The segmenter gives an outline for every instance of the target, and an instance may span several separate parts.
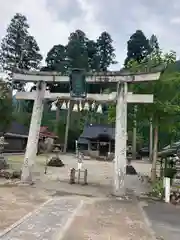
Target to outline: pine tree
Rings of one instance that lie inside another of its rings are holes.
[[[7,29],[7,33],[5,37],[3,39],[1,45],[1,61],[3,69],[11,72],[15,69],[19,68],[20,69],[30,70],[31,69],[37,69],[41,60],[42,60],[42,56],[39,54],[40,50],[35,39],[28,33],[29,26],[27,22],[27,18],[24,15],[17,13],[12,19]]]
[[[100,57],[98,53],[98,47],[96,42],[92,40],[88,40],[87,43],[88,60],[88,70],[92,71],[93,70],[98,71],[100,67]]]
[[[158,40],[156,36],[156,35],[153,34],[150,38],[149,42],[150,46],[152,52],[154,52],[158,53],[160,49],[159,46]]]
[[[22,59],[22,65],[24,61],[24,65],[23,68],[26,69],[30,70],[31,69],[38,69],[39,67],[39,65],[42,59],[42,55],[40,53],[40,49],[34,37],[30,35],[28,36],[27,36],[25,49],[24,53],[24,57]]]
[[[60,44],[58,45],[54,45],[47,54],[46,61],[48,70],[51,71],[57,71],[63,73],[67,72],[68,67],[67,56],[66,47]]]
[[[140,62],[151,52],[151,48],[149,42],[149,40],[145,37],[144,33],[140,30],[138,30],[133,34],[132,35],[127,43],[127,57],[125,61],[125,66],[127,66],[127,65],[130,60],[134,60],[138,62]]]
[[[76,31],[70,34],[69,40],[67,46],[67,56],[70,68],[82,68],[86,70],[88,70],[88,57],[87,44],[88,40],[84,32],[80,30],[76,30]]]
[[[113,42],[113,41],[109,33],[105,32],[103,32],[97,40],[98,51],[99,57],[100,70],[103,71],[107,71],[108,67],[112,64],[116,63],[114,59],[115,59],[115,50],[112,44]]]

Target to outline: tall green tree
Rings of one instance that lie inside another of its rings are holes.
[[[63,73],[67,72],[68,68],[67,54],[66,47],[60,44],[58,45],[54,45],[47,54],[46,61],[48,70],[55,71],[57,71]]]
[[[15,68],[28,70],[33,69],[37,69],[42,59],[42,57],[40,53],[40,50],[36,41],[33,36],[30,35],[28,31],[29,27],[26,16],[18,13],[11,19],[11,21],[7,29],[7,33],[5,37],[3,39],[1,43],[1,51],[0,53],[1,57],[1,61],[3,69],[12,72]]]
[[[103,31],[97,40],[97,44],[99,56],[99,62],[100,66],[99,67],[101,71],[107,71],[108,67],[112,64],[114,64],[116,63],[115,58],[115,48],[113,46],[113,41],[109,33]]]
[[[40,53],[40,49],[34,37],[30,35],[28,35],[26,39],[26,43],[22,58],[22,68],[25,69],[30,70],[34,70],[39,69],[42,58],[43,58],[41,54]]]
[[[146,56],[150,54],[151,50],[151,48],[149,42],[149,41],[141,30],[137,30],[134,34],[133,33],[127,43],[127,57],[125,60],[125,64],[123,65],[127,66],[127,65],[130,60],[134,60],[140,63]]]
[[[93,70],[98,71],[100,67],[100,56],[98,51],[98,47],[97,43],[93,40],[88,40],[87,43],[88,60],[88,70],[92,71]]]
[[[66,46],[67,52],[67,58],[69,65],[70,69],[75,68],[82,68],[86,70],[88,70],[88,57],[87,44],[88,40],[84,32],[80,30],[76,30],[76,31],[70,34],[68,41],[67,48]]]
[[[150,47],[152,52],[157,53],[159,53],[160,49],[157,37],[155,37],[157,36],[153,34],[150,38],[149,43]]]
[[[152,93],[154,96],[154,104],[141,104],[138,108],[141,119],[144,118],[148,119],[153,118],[154,136],[154,145],[152,167],[152,175],[151,177],[154,182],[156,175],[156,165],[158,148],[158,144],[159,128],[164,129],[164,131],[168,131],[169,125],[173,124],[175,116],[179,115],[180,111],[179,102],[180,104],[180,96],[179,92],[180,86],[180,72],[172,71],[171,69],[176,59],[176,56],[174,52],[169,52],[171,53],[164,54],[160,51],[157,55],[153,52],[140,63],[136,61],[130,62],[129,69],[134,72],[145,71],[151,71],[155,66],[164,64],[167,68],[161,75],[159,80],[157,81],[150,82],[138,84],[134,84],[133,89],[134,93]]]

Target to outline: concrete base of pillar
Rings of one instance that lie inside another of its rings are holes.
[[[118,186],[114,185],[112,195],[118,197],[122,197],[126,195],[126,189],[124,184],[123,182],[121,186],[118,182]]]
[[[122,197],[122,198],[126,196],[126,193],[125,189],[125,188],[118,191],[112,191],[114,192],[110,195],[117,197]]]
[[[30,167],[23,167],[22,171],[21,180],[21,184],[25,184],[32,185],[33,184],[32,177],[32,168]]]

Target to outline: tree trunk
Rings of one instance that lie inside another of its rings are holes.
[[[59,105],[57,105],[56,114],[55,128],[54,129],[55,133],[58,134],[58,127],[60,116],[60,110]]]
[[[69,108],[67,114],[66,124],[65,135],[64,146],[63,153],[66,153],[67,149],[68,141],[69,128],[70,124],[70,120],[71,114],[73,103],[74,102],[70,101]]]
[[[150,122],[149,135],[149,161],[152,162],[152,158],[153,148],[153,122],[152,118],[150,118]]]
[[[158,150],[158,121],[156,121],[154,129],[154,146],[152,159],[152,163],[151,176],[151,180],[153,183],[156,179],[156,165]]]
[[[59,121],[59,119],[60,111],[59,106],[58,104],[56,111],[56,125]]]

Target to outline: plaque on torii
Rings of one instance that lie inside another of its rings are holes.
[[[97,73],[86,73],[86,83],[98,83],[109,82],[118,84],[118,91],[110,94],[86,94],[88,95],[80,100],[102,102],[117,102],[116,113],[116,125],[115,148],[114,171],[114,192],[117,193],[122,187],[124,183],[124,179],[126,164],[126,145],[127,113],[127,103],[153,103],[153,94],[134,94],[128,91],[128,83],[136,82],[154,81],[159,79],[161,72],[159,69],[158,71],[147,73],[140,73],[132,74],[126,73],[119,71],[115,72]],[[28,141],[25,156],[25,160],[29,159],[28,161],[29,167],[29,171],[31,171],[31,167],[34,163],[35,155],[36,157],[37,141],[37,137],[40,129],[40,125],[42,116],[44,99],[50,99],[55,101],[56,99],[69,100],[75,97],[69,93],[51,93],[50,91],[46,91],[46,83],[58,83],[69,82],[69,76],[65,76],[55,72],[33,72],[21,71],[13,74],[13,80],[16,82],[23,82],[25,83],[32,82],[36,83],[38,87],[37,87],[36,91],[28,92],[17,92],[16,97],[18,99],[29,99],[34,100],[34,103],[30,128]],[[26,167],[26,171],[22,172],[22,181],[26,181],[26,179],[30,179],[28,177],[27,165]]]

